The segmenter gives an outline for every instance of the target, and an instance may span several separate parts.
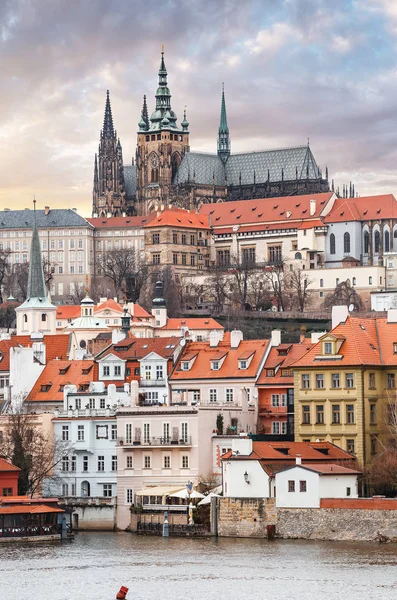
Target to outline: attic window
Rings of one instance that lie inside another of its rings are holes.
[[[59,373],[60,375],[65,374],[66,374],[70,367],[70,365],[67,366],[59,369]]]
[[[254,211],[258,208],[256,206],[251,209],[253,211]]]
[[[279,349],[278,351],[278,355],[281,356],[287,356],[288,352],[286,349]]]
[[[181,364],[181,370],[188,371],[190,367],[190,362],[188,361],[182,361]]]
[[[374,344],[370,343],[371,348],[375,350],[376,350],[376,346]],[[397,351],[397,347],[396,350],[394,352],[396,355]]]
[[[220,220],[220,217],[216,217],[216,221]]]
[[[178,218],[177,219],[177,220],[180,224],[182,221]]]
[[[377,214],[380,214],[381,210],[382,209],[378,209],[377,212]]]
[[[259,216],[257,217],[262,217],[263,215],[263,213],[261,213],[257,215]]]
[[[88,391],[89,389],[89,384],[87,383],[83,384],[80,384],[78,391],[81,392]]]
[[[267,369],[267,377],[274,377],[274,369]]]
[[[343,216],[344,215],[344,211],[343,210],[340,214],[340,216]]]
[[[300,207],[301,203],[298,203],[294,206],[296,206],[296,208]]]
[[[239,215],[235,217],[237,218],[235,219],[240,219],[241,217],[241,215]]]
[[[334,353],[333,350],[333,343],[331,342],[324,342],[323,345],[323,354],[325,355],[329,355]]]
[[[82,374],[89,374],[90,370],[91,372],[92,366],[89,367],[85,368],[82,369]]]
[[[285,455],[288,455],[289,453],[289,448],[287,447],[278,447],[280,448],[275,448],[277,451]]]
[[[393,354],[397,354],[397,342],[394,342],[393,345]]]
[[[148,344],[145,344],[141,347],[145,349],[148,348]]]
[[[302,214],[305,214],[307,211],[307,209],[304,209],[302,212]]]
[[[232,213],[236,212],[235,211],[235,208],[234,208],[229,211]]]
[[[239,362],[239,369],[244,370],[248,369],[247,368],[247,361],[245,360],[241,360],[237,361]]]
[[[211,370],[219,370],[220,368],[219,361],[217,360],[212,360],[211,363]]]
[[[328,455],[329,453],[329,449],[327,448],[316,448],[317,451],[324,455]]]
[[[285,214],[285,211],[281,211],[283,212],[280,212],[280,216],[281,216]]]
[[[39,391],[43,392],[47,392],[51,389],[52,385],[53,384],[42,384],[41,386],[41,390]]]
[[[64,390],[65,384],[61,384],[58,391],[61,392],[65,391]]]

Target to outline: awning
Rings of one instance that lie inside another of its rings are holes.
[[[135,496],[167,496],[181,489],[180,485],[168,486],[155,486],[146,488],[137,492]]]

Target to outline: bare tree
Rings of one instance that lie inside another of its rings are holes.
[[[303,312],[309,303],[310,301],[311,291],[309,288],[312,282],[308,277],[306,271],[301,268],[293,268],[293,270],[289,272],[288,277],[288,286],[292,292],[292,304],[296,304],[300,311]]]
[[[2,295],[3,286],[7,279],[7,275],[9,274],[11,269],[9,259],[11,252],[10,250],[1,250],[0,253],[0,303],[3,303],[3,293]]]
[[[351,285],[349,280],[345,280],[347,281],[340,282],[336,287],[333,293],[329,294],[325,300],[324,305],[326,309],[330,309],[334,306],[338,306],[342,305],[347,306],[353,305],[355,311],[362,311],[364,306],[361,298],[355,289]]]
[[[142,264],[138,253],[135,248],[129,249],[124,248],[120,249],[113,249],[103,253],[99,267],[102,275],[111,281],[117,296],[125,296],[132,301],[136,301],[139,297],[139,293],[147,274],[146,266]]]
[[[37,421],[35,415],[28,412],[28,406],[22,402],[21,408],[10,412],[7,416],[7,422],[0,444],[0,455],[21,469],[18,484],[18,494],[23,495],[28,494],[32,496],[36,493],[41,493],[44,480],[57,478],[54,471],[65,455],[73,451],[69,443],[54,439],[44,433]]]
[[[280,261],[269,263],[264,267],[264,275],[271,291],[278,310],[280,311],[284,311],[288,309],[288,277],[286,273],[285,264],[281,258]]]
[[[378,452],[371,462],[368,471],[371,483],[374,487],[376,492],[388,495],[394,495],[397,490],[397,396],[395,392],[391,392],[387,394],[386,401],[381,412],[378,416],[380,423],[380,432],[376,437]]]
[[[13,327],[16,321],[16,315],[14,306],[9,305],[5,305],[0,307],[0,327],[8,330]]]
[[[84,284],[80,281],[75,281],[73,287],[72,285],[73,293],[69,294],[71,299],[74,304],[81,304],[81,302],[84,298],[86,294],[86,288]]]
[[[27,298],[29,271],[29,262],[15,264],[9,275],[9,284],[10,292],[18,298],[24,300]],[[42,263],[43,265],[44,277],[47,290],[49,290],[52,281],[54,277],[55,269],[55,264],[51,262],[43,255]]]

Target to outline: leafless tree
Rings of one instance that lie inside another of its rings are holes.
[[[2,293],[3,287],[7,280],[7,277],[12,269],[10,265],[10,259],[9,259],[11,252],[10,250],[1,250],[0,253],[0,303],[3,303],[3,295]]]
[[[71,287],[75,290],[74,291],[70,296],[71,300],[72,300],[73,304],[80,304],[81,302],[84,298],[86,294],[86,288],[84,284],[80,281],[75,281],[73,286]]]
[[[281,258],[279,262],[269,263],[264,267],[264,275],[277,307],[278,311],[284,311],[288,309],[288,300],[290,295],[288,289],[288,273],[287,275],[284,261]]]
[[[8,274],[9,282],[8,287],[10,288],[9,292],[19,299],[24,300],[27,298],[29,271],[29,262],[14,265],[12,271]],[[44,277],[47,290],[49,290],[55,273],[55,264],[49,261],[44,255],[42,260],[43,264]]]
[[[123,248],[109,250],[103,253],[100,264],[98,266],[102,275],[111,281],[114,287],[114,291],[118,297],[123,296],[132,301],[137,301],[143,284],[147,277],[147,267],[141,262],[139,253],[134,249]]]
[[[368,474],[372,485],[376,492],[389,495],[394,495],[397,490],[397,396],[395,392],[391,392],[387,394],[386,400],[378,416],[380,424],[379,433],[376,437],[378,451],[376,455],[373,459],[368,469]],[[381,409],[381,404],[378,408]]]
[[[288,286],[292,293],[292,308],[295,303],[302,313],[310,302],[311,293],[310,286],[312,282],[309,278],[306,271],[298,267],[292,269],[288,274]]]
[[[349,279],[338,284],[333,292],[326,297],[324,304],[325,308],[328,309],[332,308],[334,306],[342,306],[340,305],[348,306],[353,305],[355,311],[362,311],[364,307],[363,302],[360,296],[354,288],[350,284]]]
[[[44,480],[56,478],[55,471],[64,456],[69,454],[72,450],[70,443],[55,439],[45,434],[37,421],[36,415],[30,413],[28,405],[22,403],[19,409],[11,411],[7,416],[7,421],[0,444],[0,456],[8,460],[21,469],[18,484],[18,491],[20,495],[28,494],[32,496],[36,493],[41,493]]]

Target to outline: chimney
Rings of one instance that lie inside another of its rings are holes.
[[[314,216],[316,212],[316,201],[315,199],[311,199],[310,202],[310,216]]]
[[[220,339],[217,330],[211,330],[209,335],[210,347],[217,347],[219,343]]]
[[[233,349],[239,348],[238,347],[240,343],[243,339],[243,332],[239,330],[234,330],[231,332],[230,341],[230,347]]]
[[[332,309],[332,329],[333,329],[338,325],[345,322],[349,314],[349,311],[347,306],[333,306]]]
[[[302,333],[301,331],[300,336],[300,343],[304,343],[305,341],[305,333]]]
[[[302,463],[302,459],[300,454],[297,454],[296,457],[296,465],[301,465]]]
[[[271,347],[276,347],[280,345],[281,343],[281,331],[279,330],[272,330],[271,332],[271,336],[270,343]]]
[[[47,215],[48,215],[50,211],[50,207],[49,206],[45,206],[44,209],[44,214]]]
[[[397,321],[397,309],[389,309],[387,312],[387,323],[396,323]]]

